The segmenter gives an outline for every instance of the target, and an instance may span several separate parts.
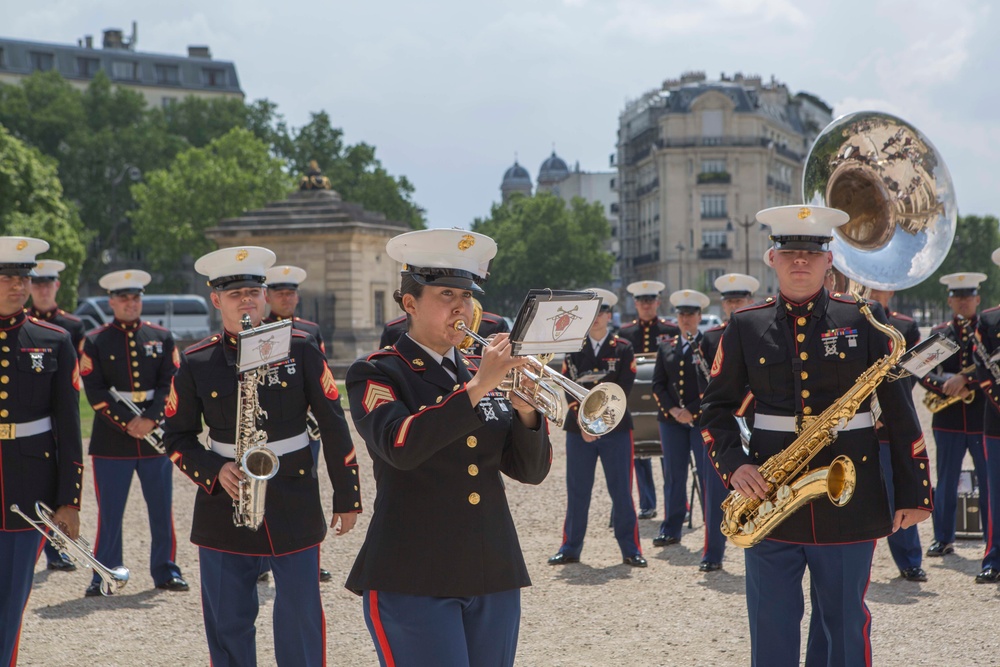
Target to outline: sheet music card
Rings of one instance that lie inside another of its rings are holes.
[[[922,378],[934,368],[959,350],[958,344],[949,339],[937,334],[918,344],[906,352],[899,364],[917,378]]]
[[[276,363],[288,358],[290,354],[290,346],[292,335],[292,320],[283,320],[282,321],[266,324],[256,328],[242,331],[238,334],[237,359],[237,370],[241,373],[269,364]]]
[[[594,292],[581,291],[531,290],[522,305],[510,335],[515,356],[551,353],[570,353],[580,351],[587,337],[588,332],[599,311],[602,301]]]

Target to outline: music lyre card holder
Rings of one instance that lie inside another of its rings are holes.
[[[238,334],[237,357],[237,370],[241,373],[263,366],[285,360],[289,356],[292,333],[292,320],[283,320],[242,331]]]
[[[590,326],[598,314],[602,301],[593,291],[574,291],[539,289],[531,289],[520,308],[510,336],[514,356],[521,356],[551,353],[572,353],[580,350],[585,342]]]
[[[914,346],[908,350],[898,364],[917,378],[922,378],[934,368],[959,350],[958,344],[943,336],[937,334]]]

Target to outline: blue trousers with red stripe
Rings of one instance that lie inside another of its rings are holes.
[[[98,529],[94,555],[105,567],[115,567],[123,564],[122,559],[123,536],[122,531],[123,516],[134,472],[139,478],[147,508],[151,536],[150,571],[155,586],[162,585],[172,578],[182,576],[181,571],[174,561],[176,554],[176,541],[172,513],[172,479],[173,465],[167,456],[123,459],[92,457],[95,486],[98,505]],[[93,582],[101,582],[100,577],[94,573]]]
[[[514,664],[520,621],[520,588],[491,594],[468,597],[433,597],[374,591],[363,591],[363,605],[366,624],[371,633],[381,667],[510,667]]]
[[[1000,569],[1000,526],[997,519],[1000,515],[1000,438],[988,436],[985,440],[985,465],[989,488],[997,491],[989,494],[987,514],[980,512],[985,525],[984,529],[986,534],[986,551],[982,564],[983,569],[990,567]],[[980,480],[980,498],[982,503],[983,492],[983,482]]]
[[[600,459],[614,510],[612,514],[613,530],[623,557],[641,555],[635,507],[631,489],[633,453],[631,432],[623,429],[605,435],[590,443],[584,441],[579,433],[566,432],[567,498],[567,509],[563,532],[563,543],[558,551],[572,557],[580,557],[586,532],[597,461]]]
[[[808,545],[785,543],[767,539],[745,551],[747,600],[751,641],[751,665],[755,667],[773,667],[796,666],[800,664],[800,625],[804,610],[802,580],[805,569],[809,568],[811,584],[811,616],[805,663],[806,667],[871,666],[870,614],[864,600],[869,581],[875,541],[835,545]]]
[[[656,488],[652,468],[652,460],[649,458],[635,458],[634,465],[635,476],[639,500],[639,506],[640,510],[655,510],[657,506],[656,497]]]
[[[23,614],[32,586],[34,568],[41,548],[40,540],[44,538],[34,529],[25,531],[0,531],[0,665],[13,665],[18,645]],[[30,513],[23,509],[30,517],[35,513],[32,507]]]
[[[315,546],[299,552],[281,556],[255,556],[222,552],[199,547],[203,615],[212,667],[251,667],[256,665],[255,622],[259,607],[257,580],[264,558],[270,562],[275,588],[273,623],[276,662],[280,666],[320,667],[325,664],[325,620],[319,590],[319,547]]]
[[[665,469],[664,495],[666,499],[666,514],[659,531],[669,537],[680,539],[687,507],[687,482],[690,457],[693,453],[704,506],[705,536],[702,558],[705,562],[722,563],[726,542],[721,532],[723,514],[721,503],[728,494],[728,490],[716,472],[708,469],[706,461],[706,450],[700,429],[688,427],[677,423],[659,422]]]
[[[922,563],[922,550],[916,525],[891,533],[886,539],[890,552],[897,567],[901,570],[920,567]],[[880,441],[880,462],[885,480],[886,487],[889,491],[888,496],[890,512],[894,514],[895,510],[893,488],[893,482],[894,478],[891,465],[891,455],[888,441]]]
[[[986,520],[989,509],[989,491],[990,481],[987,472],[984,439],[982,433],[970,433],[947,431],[934,429],[936,449],[937,481],[934,493],[934,507],[932,513],[935,541],[947,543],[954,542],[956,534],[957,492],[963,461],[967,450],[972,458],[979,487],[979,506],[983,524],[984,540],[987,532]]]

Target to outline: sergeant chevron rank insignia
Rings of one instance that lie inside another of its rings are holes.
[[[363,401],[363,406],[368,414],[383,404],[392,402],[396,400],[392,387],[371,381],[368,381]]]

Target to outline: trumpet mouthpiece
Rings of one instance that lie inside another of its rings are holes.
[[[462,331],[466,329],[467,327],[466,323],[462,320],[457,320],[453,326],[454,329],[458,331]]]

